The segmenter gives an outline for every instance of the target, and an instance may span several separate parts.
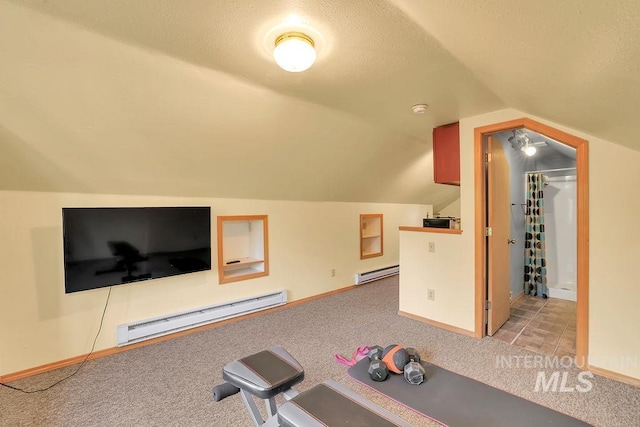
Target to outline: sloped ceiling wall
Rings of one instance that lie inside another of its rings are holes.
[[[491,0],[479,1],[457,0],[442,2],[435,0],[390,0],[432,36],[440,42],[484,84],[510,107],[572,127],[604,139],[636,150],[640,149],[640,140],[637,136],[637,113],[640,109],[640,2],[633,0],[621,0],[613,2],[570,0],[557,1],[551,0]]]
[[[511,28],[516,24],[526,26],[513,2],[450,2],[389,0],[217,1],[197,0],[185,3],[167,0],[88,2],[80,0],[35,1],[0,0],[0,189],[127,194],[150,194],[322,201],[359,201],[433,204],[436,210],[457,198],[458,188],[433,184],[431,128],[463,118],[511,106],[621,142],[631,127],[630,113],[619,114],[616,122],[603,113],[613,100],[608,96],[593,104],[594,92],[618,96],[621,90],[599,81],[615,79],[603,65],[598,72],[575,72],[580,63],[600,65],[591,57],[585,59],[583,50],[569,49],[574,55],[560,55],[554,42],[564,28],[578,30],[555,17],[539,38]],[[269,35],[291,16],[304,17],[318,32],[318,60],[310,70],[296,75],[279,70],[270,57]],[[531,11],[538,18],[552,12],[571,18],[576,10],[545,1]],[[522,67],[518,46],[525,46],[553,75]],[[607,57],[607,64],[615,66],[634,49],[618,43],[619,49]],[[601,8],[583,6],[580,24],[593,22]],[[415,116],[409,108],[416,103],[430,104],[427,115]],[[625,107],[636,107],[640,85],[636,84]],[[637,30],[626,25],[621,35],[636,41]],[[568,47],[579,45],[577,34],[569,32]],[[592,43],[598,33],[591,31],[586,39]],[[623,74],[633,84],[640,77]],[[609,30],[608,39],[619,33]],[[624,72],[634,67],[626,62]]]

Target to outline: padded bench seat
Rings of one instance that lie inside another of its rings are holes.
[[[411,425],[395,415],[334,381],[328,380],[298,395],[280,406],[276,415],[267,421],[265,426],[298,427],[392,427],[398,426],[411,427]]]
[[[237,360],[226,365],[223,369],[223,379],[237,387],[261,399],[270,399],[290,388],[304,379],[304,371],[301,365],[282,347],[273,347],[271,348]]]

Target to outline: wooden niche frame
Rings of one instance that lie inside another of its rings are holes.
[[[268,215],[237,215],[233,216],[217,216],[217,239],[219,284],[225,284],[269,275],[268,232]]]

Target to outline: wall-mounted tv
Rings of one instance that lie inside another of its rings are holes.
[[[211,218],[210,207],[111,207],[107,208],[62,208],[64,248],[65,293],[68,293],[206,270],[211,270]]]

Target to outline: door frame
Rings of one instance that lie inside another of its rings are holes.
[[[543,135],[576,149],[577,197],[577,293],[576,316],[576,364],[586,370],[588,362],[589,268],[589,212],[588,189],[588,141],[542,123],[526,118],[513,120],[480,127],[474,129],[474,152],[475,234],[475,337],[480,338],[486,336],[485,319],[485,302],[487,298],[485,285],[487,256],[485,243],[486,206],[487,198],[485,180],[484,138],[488,135],[520,128],[525,128]]]

